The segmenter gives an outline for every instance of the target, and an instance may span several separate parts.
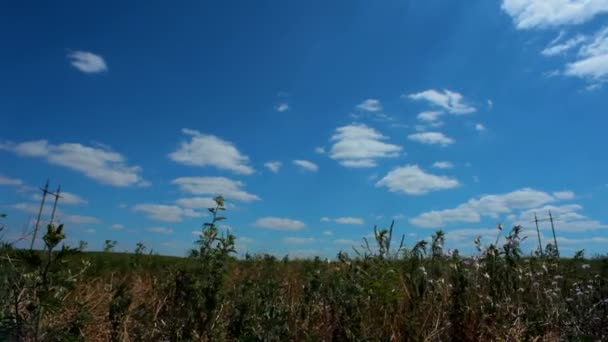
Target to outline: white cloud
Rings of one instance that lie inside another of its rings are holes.
[[[283,239],[284,242],[290,244],[305,244],[312,243],[316,240],[314,238],[310,238],[294,237],[287,237]]]
[[[460,93],[451,91],[445,88],[442,92],[434,89],[430,89],[421,92],[407,95],[407,97],[413,100],[421,100],[426,101],[434,106],[442,108],[449,113],[457,115],[463,114],[467,114],[475,112],[476,108],[464,102],[464,98]]]
[[[58,217],[57,221],[64,223],[83,224],[96,224],[101,222],[100,220],[96,218],[91,216],[77,215],[69,215],[59,214],[58,212],[57,217]]]
[[[134,211],[138,212],[142,212],[146,214],[149,219],[166,222],[181,222],[184,217],[202,217],[203,215],[191,209],[187,208],[185,209],[178,206],[173,205],[151,204],[138,204],[133,207]]]
[[[275,106],[275,110],[279,112],[284,112],[290,109],[288,102],[282,102]]]
[[[183,208],[198,209],[206,209],[214,207],[217,205],[214,199],[210,197],[192,197],[190,198],[180,198],[176,200],[176,204]]]
[[[173,230],[169,228],[163,227],[151,227],[146,229],[147,231],[156,233],[165,234],[172,234],[173,232]]]
[[[329,222],[332,220],[328,217],[323,217],[319,220],[322,222]]]
[[[490,99],[487,100],[488,108],[491,109],[492,109],[494,104],[492,100]]]
[[[86,204],[89,202],[88,201],[75,194],[67,192],[61,192],[60,195],[59,203],[62,204],[70,204],[75,205]]]
[[[484,195],[478,198],[474,198],[451,209],[429,211],[410,219],[410,223],[423,227],[442,227],[449,223],[464,222],[472,223],[480,221],[482,216],[497,218],[499,214],[508,214],[515,210],[523,210],[537,207],[557,200],[555,197],[547,193],[529,188],[524,188],[509,193],[494,195]]]
[[[477,123],[475,126],[475,130],[482,132],[483,131],[486,129],[484,125],[480,123]]]
[[[554,41],[549,44],[546,48],[541,51],[541,54],[545,56],[554,56],[562,54],[578,46],[587,40],[586,36],[580,35],[576,35],[578,36],[573,37],[562,43],[558,43],[558,41]]]
[[[457,229],[453,230],[445,231],[446,237],[446,242],[451,243],[461,244],[464,242],[472,244],[473,240],[478,236],[487,242],[491,241],[493,243],[499,232],[497,229]]]
[[[326,236],[332,236],[333,234],[333,232],[329,231],[324,231],[322,234]]]
[[[567,25],[581,24],[600,14],[608,11],[608,1],[604,0],[503,0],[502,9],[512,17],[518,29],[524,29],[543,28]]]
[[[349,239],[337,239],[333,241],[335,244],[348,245],[353,246],[358,245],[361,243],[355,240]]]
[[[0,175],[0,185],[14,186],[18,186],[23,185],[23,181],[19,179],[11,178]]]
[[[346,126],[338,127],[331,139],[334,143],[329,153],[330,158],[338,161],[341,165],[351,168],[367,168],[376,166],[376,160],[382,158],[393,158],[398,157],[402,149],[400,146],[382,142],[388,138],[373,129],[363,124],[352,124]]]
[[[319,147],[321,146],[315,148],[315,153],[320,154],[324,154],[326,152],[324,147]]]
[[[305,160],[292,160],[293,164],[305,170],[309,171],[314,172],[318,171],[318,166],[315,164],[309,161]]]
[[[228,170],[240,174],[248,175],[254,173],[254,169],[249,166],[249,157],[240,153],[236,147],[231,143],[213,135],[202,134],[198,131],[190,129],[182,129],[183,133],[191,137],[190,142],[182,142],[179,149],[169,154],[170,159],[176,162],[188,165],[199,166],[212,166],[224,170]]]
[[[417,116],[418,120],[429,123],[436,123],[438,120],[445,112],[441,111],[426,111],[419,113]]]
[[[122,224],[115,224],[111,225],[111,228],[117,230],[119,230],[124,229],[124,225]]]
[[[362,218],[352,217],[342,217],[334,219],[334,223],[335,222],[339,224],[361,225],[364,224],[364,220]]]
[[[562,191],[558,192],[553,192],[553,196],[557,199],[562,200],[569,200],[574,198],[575,196],[574,192],[570,191]]]
[[[600,243],[604,244],[608,243],[608,237],[594,236],[596,237],[584,238],[574,238],[557,237],[558,244],[569,245],[582,245],[596,243]]]
[[[270,161],[272,162],[267,162],[263,165],[267,168],[272,172],[274,173],[278,173],[282,165],[282,162],[276,161]]]
[[[597,82],[605,81],[608,76],[608,25],[595,34],[592,39],[581,47],[578,53],[578,60],[575,61],[566,65],[564,72],[565,75],[578,77]]]
[[[106,63],[102,56],[90,52],[82,51],[73,51],[68,54],[68,58],[72,66],[85,73],[98,73],[103,72],[109,70]]]
[[[63,166],[82,173],[86,176],[104,184],[116,186],[145,185],[144,181],[140,175],[142,169],[138,166],[130,166],[126,164],[126,158],[120,154],[112,151],[105,147],[92,147],[86,146],[76,143],[66,143],[58,145],[49,144],[47,140],[38,140],[16,144],[10,143],[0,144],[0,149],[8,150],[24,157],[36,157],[46,159],[50,164]]]
[[[417,142],[424,144],[437,145],[446,146],[454,143],[453,139],[446,136],[440,132],[422,132],[418,133],[410,134],[408,137],[409,140]]]
[[[286,231],[295,231],[303,229],[306,225],[301,221],[287,218],[271,217],[265,217],[257,220],[254,225],[257,227],[269,229],[273,230]]]
[[[377,112],[382,110],[382,107],[379,100],[375,99],[366,99],[366,100],[356,106],[357,109],[370,112]]]
[[[448,161],[438,161],[433,164],[433,168],[446,169],[450,169],[454,167],[453,163],[452,163]]]
[[[67,192],[61,192],[58,206],[59,205],[65,204],[70,205],[77,205],[88,204],[88,201],[75,194]],[[36,200],[40,200],[42,199],[42,195],[37,193],[32,196],[32,198]]]
[[[439,176],[427,173],[420,169],[418,165],[404,165],[406,166],[398,167],[389,172],[386,176],[376,183],[376,187],[386,186],[390,192],[399,192],[414,195],[421,195],[429,192],[454,188],[460,185],[459,181],[453,178],[443,176]]]
[[[221,195],[229,199],[247,202],[255,201],[260,199],[257,195],[251,194],[241,189],[245,185],[241,182],[232,180],[224,177],[182,177],[173,180],[172,184],[178,185],[182,191],[186,191],[195,195]]]
[[[606,228],[608,228],[608,225],[604,224],[599,221],[591,219],[585,215],[578,213],[584,208],[580,205],[576,204],[568,204],[559,206],[547,205],[523,211],[513,221],[518,224],[532,223],[535,213],[540,220],[544,220],[541,224],[541,229],[548,230],[550,226],[546,220],[549,217],[548,212],[550,211],[553,217],[556,231],[561,232],[579,232],[596,230]]]

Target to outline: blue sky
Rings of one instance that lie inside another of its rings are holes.
[[[530,236],[525,248],[534,248],[534,212],[544,219],[550,209],[555,217],[561,251],[569,254],[584,247],[588,254],[605,253],[608,240],[608,162],[605,139],[608,68],[608,1],[521,0],[449,2],[443,1],[339,1],[182,1],[175,4],[153,1],[142,4],[119,2],[6,3],[1,5],[0,36],[3,46],[0,67],[0,209],[7,214],[8,239],[17,239],[39,206],[40,187],[48,177],[53,190],[60,184],[66,196],[60,201],[58,219],[65,223],[70,244],[86,239],[91,249],[100,249],[105,239],[118,240],[118,250],[132,250],[139,240],[160,253],[183,255],[196,238],[212,196],[221,192],[229,202],[226,225],[238,236],[239,252],[332,256],[369,235],[374,224],[386,227],[394,217],[397,234],[405,234],[408,245],[429,236],[438,228],[447,232],[446,247],[473,252],[471,241],[480,234],[487,244],[494,240],[499,222],[507,226],[520,223]],[[549,242],[548,223],[541,223],[544,242]]]

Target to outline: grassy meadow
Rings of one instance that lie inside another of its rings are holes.
[[[534,256],[522,255],[520,228],[503,229],[504,245],[483,245],[476,239],[477,255],[467,257],[444,251],[444,234],[438,230],[429,242],[421,241],[413,246],[405,246],[392,236],[392,227],[374,230],[374,238],[351,251],[339,253],[334,260],[311,259],[301,260],[278,259],[269,255],[248,255],[240,259],[235,258],[234,235],[219,232],[216,224],[223,219],[223,199],[218,197],[212,220],[203,225],[201,237],[186,258],[161,256],[148,253],[144,245],[138,245],[133,253],[112,253],[112,241],[107,241],[105,252],[89,252],[64,246],[63,226],[48,226],[43,233],[46,248],[42,251],[19,250],[4,242],[0,254],[0,340],[5,341],[559,341],[608,341],[608,258],[586,259],[582,252],[571,258],[559,258],[551,246]]]

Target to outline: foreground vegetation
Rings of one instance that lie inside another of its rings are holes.
[[[542,255],[523,258],[520,248],[520,227],[514,227],[504,238],[505,244],[484,246],[477,239],[478,255],[466,258],[443,250],[443,232],[437,232],[429,243],[421,241],[410,248],[400,245],[392,248],[392,227],[374,231],[375,241],[366,241],[350,255],[340,252],[335,261],[276,259],[268,255],[248,256],[243,260],[234,259],[234,235],[219,232],[216,223],[223,220],[224,200],[218,196],[216,208],[210,208],[214,219],[203,226],[201,237],[187,258],[162,257],[145,253],[145,247],[139,243],[134,254],[111,253],[112,241],[106,242],[107,252],[91,254],[60,245],[64,239],[63,226],[47,226],[44,252],[17,250],[3,243],[0,258],[0,340],[19,341],[362,341],[491,341],[608,340],[608,259],[585,260],[581,252],[571,259],[559,259],[550,245]]]

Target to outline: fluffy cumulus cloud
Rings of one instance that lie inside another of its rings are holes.
[[[231,143],[213,135],[203,134],[195,130],[187,129],[182,129],[183,133],[190,137],[190,141],[184,141],[177,150],[169,154],[170,159],[176,162],[188,165],[199,166],[211,166],[219,169],[231,171],[240,174],[248,175],[254,173],[254,169],[249,164],[249,157],[243,154]]]
[[[515,210],[524,210],[532,208],[536,208],[558,200],[554,195],[541,191],[529,188],[525,188],[502,194],[490,195],[484,195],[478,198],[473,198],[453,208],[441,210],[435,210],[423,213],[411,219],[410,223],[422,227],[441,227],[451,223],[468,222],[466,223],[480,222],[482,217],[498,218],[499,215],[512,213]]]
[[[293,164],[304,170],[314,172],[318,171],[318,166],[315,164],[307,160],[293,160]]]
[[[73,51],[68,54],[68,58],[72,66],[84,73],[98,73],[103,72],[109,70],[106,63],[102,56],[90,52],[84,51]]]
[[[420,92],[407,95],[407,98],[420,101],[425,101],[434,106],[442,109],[451,114],[458,115],[476,112],[476,108],[466,103],[462,94],[446,89],[439,91],[434,89],[431,89]]]
[[[13,178],[8,177],[0,175],[0,185],[13,186],[19,186],[23,185],[23,181],[19,179]]]
[[[233,180],[223,177],[180,177],[172,181],[172,183],[178,186],[183,191],[196,195],[210,195],[214,196],[221,195],[228,199],[246,202],[261,200],[257,195],[249,193],[242,189],[244,185],[242,182]]]
[[[405,165],[394,169],[376,183],[376,187],[386,187],[391,192],[405,193],[411,195],[422,195],[434,191],[444,190],[458,187],[460,184],[458,180],[445,176],[440,176],[428,173],[423,170],[417,165]]]
[[[382,107],[380,101],[376,99],[366,99],[366,100],[356,106],[357,109],[364,111],[373,112],[377,112],[382,110]]]
[[[274,173],[278,173],[279,172],[281,167],[282,167],[282,162],[276,161],[270,161],[272,162],[267,162],[263,165],[272,172]]]
[[[452,163],[448,161],[438,161],[433,164],[433,168],[446,169],[450,169],[454,167],[453,163]]]
[[[19,143],[0,143],[0,150],[8,150],[20,156],[45,159],[50,164],[61,166],[77,171],[101,183],[121,187],[135,185],[144,186],[149,184],[141,177],[141,168],[138,166],[131,166],[127,164],[125,157],[103,146],[87,146],[77,143],[65,143],[57,145],[49,144],[48,140],[37,140]]]
[[[274,230],[283,231],[294,231],[301,230],[307,226],[301,221],[287,218],[273,217],[264,217],[257,220],[254,224],[257,227]]]
[[[338,161],[341,165],[351,168],[364,168],[375,167],[377,164],[377,159],[398,157],[402,149],[400,146],[385,142],[388,138],[380,133],[364,124],[351,124],[346,126],[338,127],[331,139],[333,144],[329,152],[330,158]]]
[[[527,29],[552,27],[564,25],[580,24],[589,20],[602,13],[608,12],[608,1],[604,0],[503,0],[502,8],[506,13],[512,17],[515,24],[518,29]]]
[[[204,215],[197,212],[192,209],[188,208],[182,208],[178,206],[174,205],[154,204],[145,204],[138,204],[133,207],[133,210],[137,212],[142,212],[146,214],[148,218],[153,220],[167,222],[179,222],[183,221],[184,217],[200,217]]]
[[[411,134],[408,137],[409,140],[420,143],[425,144],[434,145],[447,146],[454,143],[453,139],[446,136],[440,132],[421,132],[417,133]]]

